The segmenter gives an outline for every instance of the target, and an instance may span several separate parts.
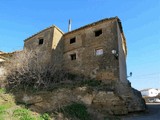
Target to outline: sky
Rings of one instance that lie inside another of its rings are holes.
[[[0,0],[0,51],[9,52],[23,49],[24,38],[25,39],[34,34],[52,25],[58,26],[62,31],[67,32],[68,24],[68,20],[71,19],[72,21],[72,30],[96,21],[100,20],[104,18],[108,18],[118,16],[121,20],[124,32],[127,42],[128,53],[127,58],[127,71],[133,73],[132,77],[128,77],[133,87],[139,90],[146,88],[160,88],[160,0]]]

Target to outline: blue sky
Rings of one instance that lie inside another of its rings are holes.
[[[150,88],[160,88],[160,24],[160,0],[96,0],[1,0],[0,3],[0,50],[2,51],[9,52],[22,49],[23,47],[23,40],[41,30],[45,28],[54,24],[59,27],[63,31],[67,33],[68,19],[72,19],[72,29],[75,29],[87,24],[97,21],[101,19],[106,18],[117,16],[121,19],[125,36],[126,36],[128,49],[127,64],[128,73],[133,71],[133,77],[128,78],[131,82],[133,87],[137,89]]]

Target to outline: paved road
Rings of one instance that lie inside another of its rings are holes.
[[[146,113],[140,114],[136,114],[130,115],[126,117],[122,118],[122,120],[160,120],[160,103],[149,103],[151,104],[147,104],[148,110],[148,112]]]

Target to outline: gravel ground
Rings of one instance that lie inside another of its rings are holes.
[[[147,103],[148,110],[149,111],[145,113],[133,114],[123,117],[122,116],[122,120],[160,120],[160,103],[149,103],[148,105]]]

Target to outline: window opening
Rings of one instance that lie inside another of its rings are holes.
[[[95,37],[97,37],[101,35],[102,33],[102,29],[100,30],[95,31]]]
[[[75,43],[76,42],[76,38],[75,37],[70,39],[70,44]]]
[[[70,55],[71,59],[72,60],[76,60],[76,54],[75,53]]]
[[[96,56],[103,55],[103,49],[97,49],[95,53],[96,53]]]
[[[42,45],[44,41],[42,37],[40,40],[39,38],[39,45]]]

